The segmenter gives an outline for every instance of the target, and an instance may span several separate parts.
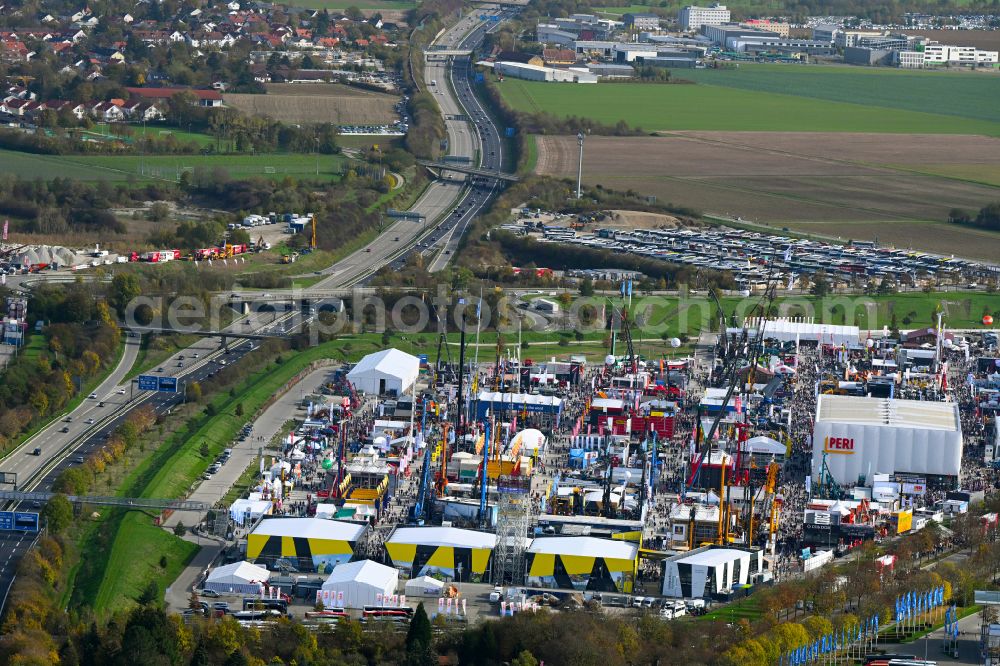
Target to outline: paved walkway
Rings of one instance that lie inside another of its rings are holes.
[[[253,422],[253,431],[245,441],[233,443],[231,459],[209,480],[203,480],[187,499],[213,505],[226,495],[261,449],[266,447],[285,422],[295,416],[304,417],[304,413],[296,410],[305,396],[317,393],[320,386],[331,380],[335,369],[329,367],[315,370],[279,398]],[[172,514],[165,522],[165,527],[169,528],[181,521],[186,525],[193,525],[203,521],[205,512],[179,511]],[[212,462],[206,460],[206,468]]]
[[[318,369],[306,376],[295,386],[280,397],[255,420],[253,432],[245,441],[234,444],[231,458],[211,480],[201,482],[188,499],[214,504],[223,498],[257,454],[259,449],[267,445],[285,422],[298,413],[297,406],[306,395],[317,393],[319,388],[332,378],[335,368],[329,367]],[[203,537],[190,533],[183,538],[188,541],[202,546],[193,559],[168,589],[165,596],[168,610],[180,611],[188,607],[192,587],[219,555],[224,545],[222,541]],[[204,512],[174,512],[165,522],[165,529],[170,529],[179,522],[191,526],[204,520]]]

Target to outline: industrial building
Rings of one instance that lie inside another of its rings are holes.
[[[707,546],[665,559],[662,593],[664,597],[696,599],[707,598],[724,599],[734,590],[753,583],[764,570],[763,551],[728,547]]]
[[[597,75],[584,68],[560,69],[537,65],[504,61],[497,61],[493,68],[502,75],[526,80],[552,82],[589,83],[597,83],[599,79]]]
[[[704,25],[717,25],[731,22],[731,12],[726,6],[718,3],[714,3],[709,7],[688,6],[681,9],[678,16],[678,22],[681,30],[690,31],[697,31]]]
[[[969,66],[996,66],[998,62],[998,51],[984,51],[971,46],[952,46],[940,44],[927,44],[924,49],[924,66],[948,65]]]
[[[636,31],[657,31],[659,28],[659,23],[660,19],[657,15],[649,13],[626,13],[622,16],[625,30]]]
[[[815,483],[826,484],[830,478],[836,484],[863,484],[877,474],[911,474],[925,479],[929,485],[952,485],[960,473],[963,443],[957,403],[829,395],[819,395],[813,434],[812,477]]]

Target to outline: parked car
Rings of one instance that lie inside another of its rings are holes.
[[[197,591],[198,595],[203,597],[212,598],[217,598],[220,596],[219,593],[213,590],[206,589],[202,589]]]

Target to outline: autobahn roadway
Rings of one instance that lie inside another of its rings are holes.
[[[503,156],[500,130],[475,95],[473,89],[475,72],[470,59],[463,58],[454,62],[448,73],[449,84],[458,98],[452,100],[460,105],[469,122],[463,123],[473,136],[473,142],[480,148],[477,166],[490,170],[501,170],[503,166]],[[471,221],[488,205],[500,188],[500,182],[494,179],[477,179],[464,203],[443,225],[440,234],[435,233],[430,236],[425,254],[432,258],[427,265],[429,272],[437,272],[444,269],[454,254]],[[500,23],[479,22],[476,18],[476,25],[461,42],[460,48],[475,50],[480,46],[487,33]],[[507,12],[499,13],[501,19],[507,18]]]
[[[182,394],[143,392],[136,391],[125,377],[131,369],[138,354],[139,337],[127,337],[124,359],[94,393],[96,398],[85,398],[82,404],[70,414],[72,421],[67,423],[65,414],[0,461],[0,471],[17,473],[17,490],[50,490],[55,480],[63,470],[79,464],[88,456],[99,449],[132,410],[141,405],[149,405],[157,415],[167,413],[185,398]],[[218,338],[206,338],[170,358],[161,365],[163,376],[173,376],[185,382],[203,381],[223,367],[222,363],[236,362],[257,345],[247,340],[235,340],[229,343],[227,351],[219,348]],[[0,612],[2,612],[20,560],[34,540],[34,535],[19,533],[0,533]],[[293,311],[282,314],[264,313],[252,316],[257,318],[253,326],[257,333],[280,332],[286,321],[299,313]],[[13,504],[7,510],[39,511],[42,507]],[[246,326],[244,317],[230,327]],[[41,448],[41,455],[32,455],[35,447]]]
[[[432,260],[436,270],[443,269],[471,220],[487,206],[498,187],[497,180],[483,179],[476,183],[458,172],[445,172],[440,179],[433,182],[409,211],[422,216],[422,221],[400,219],[367,246],[322,272],[328,276],[313,285],[312,289],[320,290],[347,287],[360,283],[387,263],[400,268],[411,253],[451,243],[449,249]],[[449,156],[467,158],[485,169],[499,169],[503,163],[498,129],[472,93],[472,68],[468,57],[434,57],[434,48],[467,50],[479,47],[489,27],[498,25],[480,20],[479,14],[508,16],[495,6],[485,6],[464,17],[436,40],[433,48],[428,50],[424,76],[424,87],[437,101],[445,121],[448,139]]]

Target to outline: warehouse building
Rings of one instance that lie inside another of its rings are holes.
[[[764,570],[764,561],[762,551],[729,547],[708,546],[665,559],[662,593],[664,597],[696,599],[707,598],[724,599],[734,590],[752,584]]]
[[[819,395],[814,427],[812,469],[813,479],[822,479],[824,466],[837,484],[869,483],[875,474],[912,474],[925,479],[930,486],[954,485],[960,473],[963,444],[957,403],[827,395]]]
[[[583,68],[561,69],[537,65],[504,61],[497,61],[494,66],[495,70],[504,76],[526,80],[552,82],[589,83],[598,83],[598,76]]]

